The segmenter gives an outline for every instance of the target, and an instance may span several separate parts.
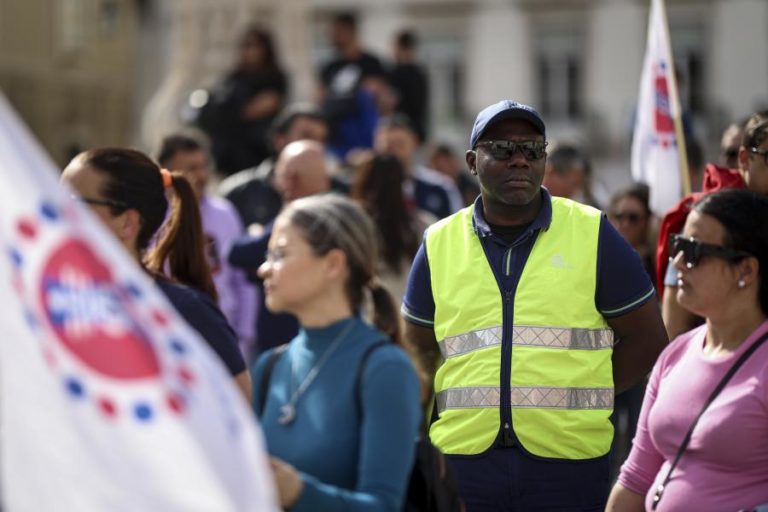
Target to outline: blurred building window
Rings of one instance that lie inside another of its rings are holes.
[[[58,21],[58,43],[56,46],[59,53],[66,55],[70,55],[78,53],[85,47],[86,39],[86,33],[84,19],[85,15],[84,11],[85,7],[83,0],[60,0],[53,4],[58,11],[58,16],[53,17]]]
[[[583,34],[574,31],[568,32],[558,29],[539,31],[534,42],[536,47],[535,80],[536,90],[539,96],[536,103],[547,118],[569,120],[581,118],[584,112],[583,77],[584,67],[583,46]]]
[[[704,114],[707,107],[707,99],[708,95],[706,75],[707,71],[707,57],[705,51],[708,46],[707,32],[704,24],[693,20],[687,19],[677,23],[671,19],[671,39],[681,100],[684,110],[697,114]]]
[[[464,42],[454,34],[425,32],[420,34],[422,38],[419,51],[419,60],[427,69],[429,78],[430,94],[430,111],[433,125],[439,125],[445,123],[460,123],[464,117],[463,107],[465,100],[465,89]]]
[[[99,8],[99,23],[101,35],[107,39],[116,35],[120,27],[120,8],[119,3],[115,0],[101,0]]]

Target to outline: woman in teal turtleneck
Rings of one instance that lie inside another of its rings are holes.
[[[419,380],[406,354],[395,345],[400,342],[399,322],[393,299],[376,278],[376,238],[372,222],[358,206],[342,197],[322,196],[293,201],[277,218],[270,241],[267,260],[258,271],[264,282],[267,307],[272,311],[293,313],[300,321],[301,331],[274,364],[264,405],[260,403],[260,382],[271,352],[264,354],[254,366],[254,411],[261,411],[261,420],[277,481],[282,506],[293,511],[395,511],[401,509],[415,453],[415,443],[421,418]],[[374,307],[374,327],[361,320],[360,311],[366,287],[370,292]],[[359,390],[356,378],[362,356],[370,346],[389,338],[396,342],[373,350],[365,362]]]

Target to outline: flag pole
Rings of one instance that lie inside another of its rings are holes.
[[[682,122],[682,106],[680,101],[675,68],[674,57],[672,53],[672,49],[669,25],[666,10],[665,0],[658,0],[662,17],[664,34],[667,40],[670,54],[667,56],[670,68],[669,78],[671,83],[669,92],[671,104],[675,110],[673,117],[676,139],[678,147],[678,153],[680,174],[682,189],[684,195],[690,194],[692,190],[691,184],[690,171],[688,165],[685,137]]]

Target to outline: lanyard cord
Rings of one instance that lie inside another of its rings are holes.
[[[350,322],[337,336],[331,343],[295,390],[293,388],[296,381],[297,370],[298,364],[296,358],[291,358],[291,368],[290,389],[293,391],[288,402],[280,407],[281,414],[277,421],[284,425],[290,424],[295,418],[296,414],[295,406],[299,399],[316,378],[322,368],[351,331],[355,324],[354,322]]]

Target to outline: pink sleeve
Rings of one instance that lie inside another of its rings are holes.
[[[657,361],[654,367],[647,386],[640,414],[631,452],[621,469],[618,482],[626,488],[641,495],[645,496],[652,485],[658,472],[664,461],[663,455],[658,452],[651,439],[648,423],[648,416],[656,400],[659,383],[666,358],[662,355]]]

